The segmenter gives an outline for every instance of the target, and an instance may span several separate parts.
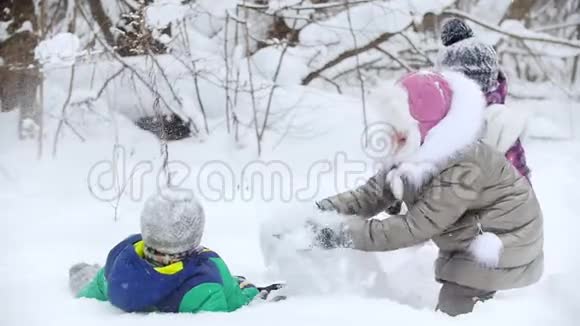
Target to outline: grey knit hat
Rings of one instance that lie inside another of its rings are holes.
[[[164,254],[172,255],[187,252],[196,249],[200,245],[204,230],[205,218],[204,212],[202,207],[193,196],[184,196],[176,194],[155,194],[147,199],[141,214],[141,231],[143,240],[146,246]]]
[[[454,18],[446,21],[442,28],[441,37],[444,47],[439,52],[438,59],[438,63],[440,67],[462,72],[467,76],[478,83],[485,94],[496,87],[499,70],[499,66],[497,54],[493,47],[482,42],[475,38],[472,29],[461,20]]]

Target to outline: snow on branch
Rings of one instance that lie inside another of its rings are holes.
[[[112,75],[107,78],[104,82],[100,89],[98,90],[94,96],[87,97],[81,100],[76,100],[78,101],[71,102],[71,106],[87,105],[98,100],[104,92],[110,83],[119,76],[125,71],[126,67],[122,66],[119,70]]]
[[[376,2],[378,0],[356,0],[350,1],[346,1],[334,2],[313,4],[303,5],[305,4],[298,3],[282,6],[274,6],[271,4],[255,4],[244,2],[238,4],[239,7],[257,10],[273,10],[277,11],[288,10],[302,11],[317,10],[321,10],[339,7],[344,7],[346,3],[349,7],[350,6],[372,2]]]
[[[571,41],[546,35],[546,36],[530,31],[524,31],[516,32],[504,29],[485,22],[465,12],[454,9],[446,9],[441,13],[458,17],[459,17],[472,22],[480,26],[501,34],[523,41],[531,41],[548,43],[580,49],[580,42]]]
[[[384,54],[388,57],[395,61],[403,68],[408,72],[410,72],[414,70],[414,69],[409,66],[406,62],[401,59],[395,54],[377,45],[377,46],[373,47],[378,51]]]
[[[171,112],[175,114],[184,120],[188,120],[187,115],[182,112],[182,108],[179,102],[178,103],[180,106],[179,110],[175,110],[169,103],[162,95],[158,90],[155,85],[153,85],[132,66],[123,59],[106,41],[101,38],[90,24],[90,20],[87,14],[82,7],[83,6],[78,6],[79,12],[85,21],[89,24],[91,32],[94,36],[96,40],[100,43],[105,50],[110,53],[113,59],[119,63],[133,74],[155,97],[159,99],[164,106]]]
[[[331,60],[324,65],[322,67],[311,72],[302,80],[302,85],[306,85],[315,79],[320,76],[321,73],[339,64],[347,59],[355,56],[371,49],[374,49],[381,44],[396,34],[388,32],[382,34],[378,37],[370,42],[360,47],[347,50],[342,53],[332,60]]]
[[[578,21],[560,23],[536,28],[533,29],[534,32],[541,32],[559,29],[561,29],[573,27],[580,25],[580,20],[576,20]]]

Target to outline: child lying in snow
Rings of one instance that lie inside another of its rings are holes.
[[[435,265],[436,280],[443,284],[439,296],[438,309],[452,316],[471,312],[476,302],[491,298],[496,291],[527,286],[538,281],[543,271],[543,216],[536,197],[528,181],[498,151],[478,140],[484,121],[485,100],[479,86],[462,74],[454,72],[433,73],[417,72],[405,76],[389,91],[391,102],[385,108],[386,122],[396,116],[402,116],[396,125],[398,129],[393,162],[359,188],[321,200],[317,204],[321,210],[332,210],[345,215],[350,215],[340,227],[330,230],[323,225],[316,228],[316,238],[321,247],[347,247],[367,251],[386,251],[412,246],[431,239],[440,249]],[[407,213],[380,220],[369,219],[385,209],[401,198],[408,207]]]
[[[70,286],[76,297],[91,298],[110,302],[115,306],[127,312],[146,312],[153,311],[170,312],[233,311],[249,303],[259,294],[260,290],[240,277],[233,277],[224,262],[215,252],[200,246],[205,221],[204,212],[200,204],[193,199],[170,199],[160,195],[154,195],[147,200],[141,215],[141,234],[133,235],[122,241],[110,251],[104,267],[82,263],[74,265],[70,270]],[[265,296],[270,288],[260,294]]]

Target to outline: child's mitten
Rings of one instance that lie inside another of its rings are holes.
[[[81,290],[88,284],[89,284],[101,268],[98,264],[91,265],[86,263],[78,263],[69,268],[69,287],[74,296],[78,295]]]

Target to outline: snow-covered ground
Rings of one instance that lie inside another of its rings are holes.
[[[115,192],[97,188],[111,182],[111,175],[105,173],[113,154],[111,130],[98,130],[85,143],[81,143],[71,134],[60,142],[57,158],[36,159],[36,144],[31,141],[15,142],[16,114],[3,113],[0,122],[0,246],[0,325],[157,325],[164,323],[175,325],[342,325],[365,324],[404,325],[578,325],[580,318],[580,247],[577,242],[580,225],[576,212],[580,174],[576,168],[580,157],[580,142],[572,127],[580,118],[568,115],[579,104],[556,100],[541,102],[517,102],[513,108],[551,114],[549,119],[534,118],[531,134],[537,137],[558,134],[559,140],[530,139],[526,145],[534,186],[543,207],[545,218],[545,275],[540,283],[525,289],[502,292],[495,299],[477,307],[473,314],[453,319],[434,311],[438,288],[433,279],[432,265],[436,252],[431,244],[378,256],[386,277],[386,285],[373,295],[352,290],[359,285],[337,280],[338,271],[325,271],[335,287],[325,292],[306,289],[282,302],[264,304],[256,303],[233,313],[204,313],[196,315],[125,314],[106,303],[72,297],[67,287],[68,269],[71,264],[82,261],[103,263],[109,248],[129,234],[138,232],[140,210],[144,197],[157,189],[155,185],[160,163],[158,142],[154,137],[120,120],[120,136],[126,172],[120,179],[128,178],[133,168],[143,162],[151,162],[153,172],[126,189],[114,215],[116,203],[102,200]],[[266,141],[262,161],[283,163],[277,167],[257,165],[253,144],[245,143],[246,148],[239,148],[232,144],[231,137],[216,131],[202,143],[192,140],[169,143],[170,158],[184,171],[190,171],[181,186],[195,189],[204,204],[208,218],[203,243],[222,255],[234,273],[244,275],[259,284],[274,280],[277,275],[267,271],[260,246],[260,227],[265,219],[286,215],[299,198],[306,202],[352,186],[374,170],[360,145],[361,126],[360,107],[357,99],[306,89],[302,108],[298,108],[301,131],[288,134],[283,141]],[[262,195],[258,182],[248,182],[250,168],[268,173],[286,168],[293,183],[285,182],[290,198],[277,194],[272,201]],[[219,191],[204,184],[209,172],[221,171],[231,191],[219,199]],[[346,174],[348,168],[338,166],[343,156],[364,165],[359,177]],[[332,172],[312,173],[311,167],[329,164]],[[310,181],[309,195],[297,196],[296,189]],[[47,138],[45,152],[52,150],[52,138]],[[356,266],[355,270],[365,274],[365,266]]]

